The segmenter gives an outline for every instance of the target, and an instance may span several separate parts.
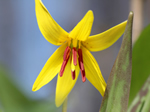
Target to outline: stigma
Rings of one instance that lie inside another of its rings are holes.
[[[76,67],[79,63],[79,67],[81,72],[82,81],[85,82],[86,80],[84,65],[83,61],[82,48],[81,50],[80,45],[82,43],[77,40],[73,40],[75,39],[71,40],[71,42],[69,42],[69,43],[64,52],[63,58],[63,62],[60,70],[60,77],[62,77],[66,66],[68,64],[66,63],[70,63],[71,67],[71,72],[70,70],[72,77],[72,79],[75,80],[76,76]],[[70,57],[70,62],[69,62],[68,61]]]

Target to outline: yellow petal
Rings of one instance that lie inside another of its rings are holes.
[[[32,91],[36,91],[41,88],[41,87],[45,85],[53,79],[57,74],[58,73],[59,73],[63,60],[63,56],[65,48],[67,47],[67,43],[64,44],[56,50],[48,60],[41,71],[35,82],[33,86]]]
[[[82,47],[83,57],[83,61],[85,69],[85,73],[86,77],[92,84],[101,94],[103,96],[105,91],[106,85],[105,81],[102,75],[99,67],[98,64],[95,59],[92,55],[86,48]]]
[[[35,8],[37,20],[38,25],[41,32],[45,38],[46,40],[55,45],[60,45],[65,42],[68,38],[68,33],[63,29],[59,26],[49,13],[45,6],[44,5],[41,0],[35,0]]]
[[[89,10],[81,21],[76,25],[74,29],[70,32],[69,37],[75,39],[83,41],[85,41],[88,37],[90,35],[93,22],[94,18],[93,13],[91,10]]]
[[[123,33],[124,33],[127,21],[122,22],[121,24],[117,25],[106,31],[102,33],[96,35],[90,36],[87,40],[82,43],[88,50],[93,51],[100,51],[105,49],[109,47],[119,39]]]
[[[79,68],[78,64],[76,67],[75,65],[75,70],[76,76],[74,81],[72,78],[71,70],[71,66],[70,59],[67,64],[64,72],[62,77],[61,78],[58,74],[57,82],[56,91],[56,95],[55,102],[57,107],[58,107],[63,103],[65,99],[68,95],[74,86],[77,80],[79,73]]]

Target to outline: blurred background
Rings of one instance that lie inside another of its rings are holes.
[[[6,76],[24,97],[30,100],[34,103],[44,101],[48,102],[46,107],[50,107],[54,109],[52,112],[61,112],[62,107],[56,108],[55,105],[55,91],[57,76],[48,84],[36,92],[32,92],[32,86],[36,78],[47,60],[52,54],[59,46],[55,46],[45,40],[40,31],[37,24],[35,13],[35,4],[34,0],[0,0],[0,63],[1,71],[7,71]],[[92,29],[91,35],[100,33],[126,20],[130,11],[134,11],[133,39],[133,43],[135,42],[141,30],[150,23],[150,16],[149,12],[150,10],[149,3],[150,5],[150,0],[116,0],[112,1],[108,0],[43,0],[44,5],[46,6],[52,16],[60,26],[62,26],[67,32],[71,31],[74,27],[82,18],[88,10],[92,10],[94,14],[94,21]],[[102,100],[102,96],[100,94],[93,86],[88,80],[83,84],[80,76],[75,86],[71,92],[68,97],[68,112],[98,112]],[[111,69],[118,53],[122,40],[122,36],[116,43],[107,49],[99,52],[94,52],[92,53],[98,62],[106,82],[111,71]],[[12,85],[4,86],[0,82],[0,95],[3,96],[0,100],[0,111],[5,109],[5,107],[9,108],[8,106],[4,105],[5,97],[4,91],[8,92],[6,87],[11,88]],[[4,80],[0,77],[2,82]],[[30,109],[30,106],[26,107]],[[17,112],[22,112],[21,110]],[[47,112],[46,110],[42,112]],[[4,72],[0,72],[1,74]]]

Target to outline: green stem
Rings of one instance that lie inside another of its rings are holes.
[[[63,112],[67,112],[67,99],[69,98],[66,98],[63,104],[62,111]]]

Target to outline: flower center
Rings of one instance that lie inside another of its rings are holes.
[[[75,72],[77,64],[79,64],[80,69],[82,78],[83,83],[84,82],[86,81],[85,72],[83,61],[82,49],[80,48],[81,44],[82,43],[78,40],[72,39],[69,43],[69,44],[66,48],[64,52],[63,59],[63,61],[60,72],[60,77],[62,77],[66,66],[68,62],[69,58],[71,58],[71,62],[70,60],[71,66],[71,70],[72,78],[74,81],[76,73]],[[78,57],[78,62],[77,60]]]

